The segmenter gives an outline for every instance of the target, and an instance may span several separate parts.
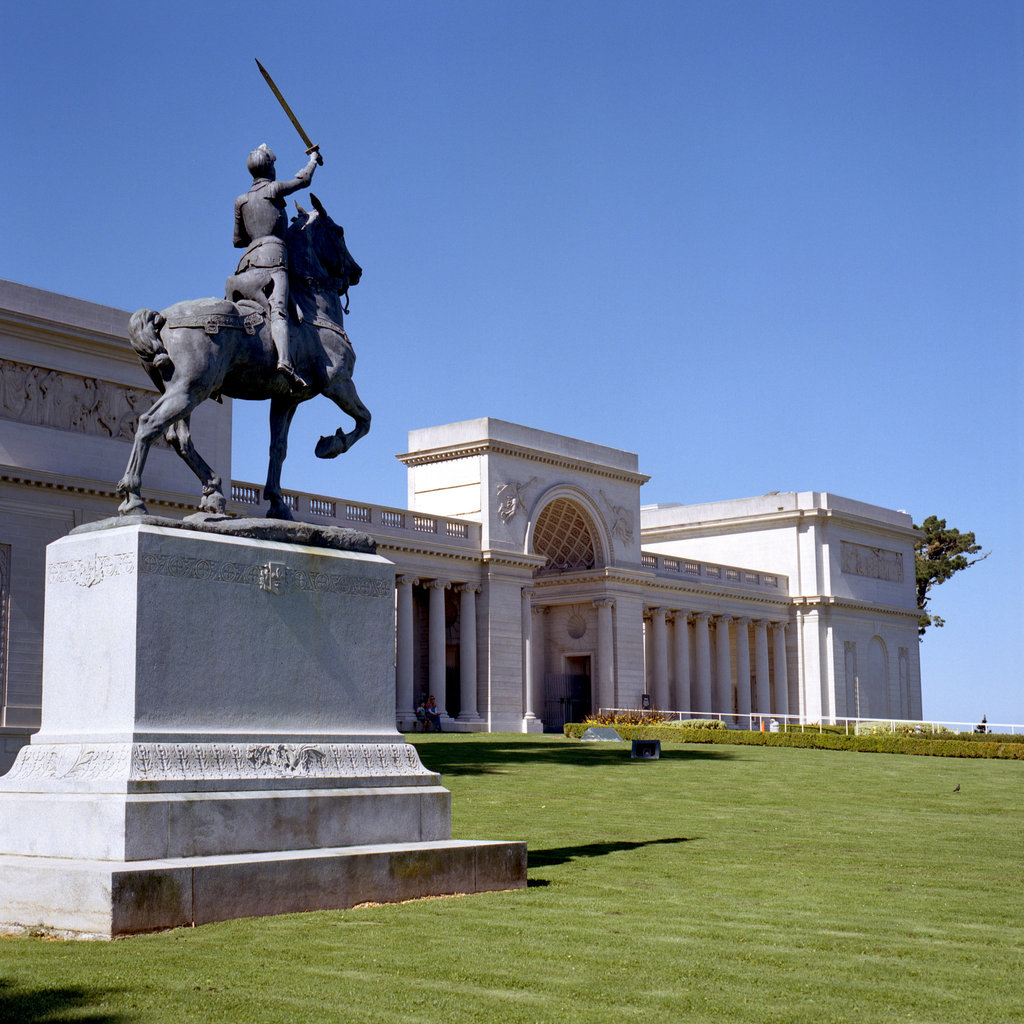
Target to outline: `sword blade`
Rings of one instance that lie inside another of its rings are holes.
[[[301,138],[307,147],[306,151],[307,155],[317,148],[301,125],[270,75],[261,63],[256,59],[257,65],[262,75]]]

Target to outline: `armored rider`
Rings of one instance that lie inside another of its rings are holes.
[[[275,170],[276,155],[264,143],[250,153],[246,164],[254,180],[248,191],[235,200],[233,245],[237,248],[246,248],[236,270],[237,276],[229,280],[229,299],[239,295],[260,301],[269,306],[271,336],[278,354],[277,370],[286,377],[292,391],[301,391],[308,386],[296,373],[290,360],[288,300],[289,293],[287,248],[284,240],[287,226],[286,196],[310,185],[316,166],[324,164],[318,149],[312,148],[310,162],[290,180],[277,181]]]

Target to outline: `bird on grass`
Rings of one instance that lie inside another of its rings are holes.
[[[958,783],[955,788],[954,787],[953,793],[958,793],[960,790],[960,784]]]

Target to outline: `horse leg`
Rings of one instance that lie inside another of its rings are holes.
[[[270,415],[271,436],[267,482],[264,491],[264,499],[270,503],[266,516],[273,519],[292,520],[293,516],[281,492],[281,472],[283,463],[287,453],[287,440],[289,428],[298,403],[293,397],[276,397],[271,400]]]
[[[351,376],[332,378],[322,393],[333,400],[338,407],[355,421],[355,427],[347,433],[340,427],[335,434],[321,437],[315,448],[316,456],[323,459],[333,458],[345,452],[370,429],[371,414],[359,398]]]
[[[145,513],[146,509],[140,493],[141,478],[150,447],[157,438],[180,419],[189,415],[197,403],[197,399],[173,384],[167,391],[158,397],[147,411],[140,415],[131,453],[124,475],[117,485],[117,491],[122,494],[124,499],[118,509],[119,514]]]
[[[201,511],[222,515],[226,510],[226,500],[221,487],[221,479],[197,452],[191,438],[189,421],[190,417],[186,415],[171,426],[167,431],[167,440],[200,480],[203,486],[203,497],[199,507]]]

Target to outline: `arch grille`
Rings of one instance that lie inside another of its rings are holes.
[[[544,509],[538,518],[534,533],[534,548],[536,553],[546,557],[545,565],[537,574],[550,574],[592,569],[595,564],[595,549],[590,525],[587,518],[576,503],[566,498],[557,498]]]

